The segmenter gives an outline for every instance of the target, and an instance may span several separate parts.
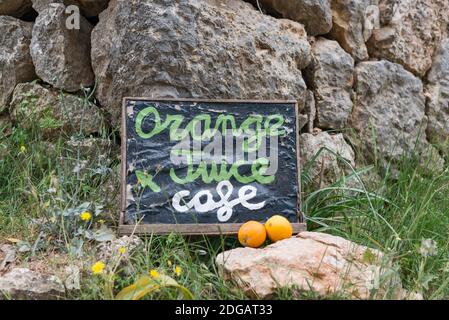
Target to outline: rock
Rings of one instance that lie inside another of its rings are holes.
[[[351,120],[351,124],[357,131],[362,141],[361,145],[372,159],[376,153],[379,158],[390,160],[399,160],[403,154],[413,153],[417,140],[420,147],[427,146],[425,130],[427,120],[425,116],[425,100],[422,82],[401,66],[387,61],[371,61],[360,63],[356,68],[355,102]]]
[[[93,17],[98,16],[101,12],[107,8],[109,0],[31,0],[33,3],[33,7],[36,11],[40,12],[44,10],[51,3],[56,3],[65,4],[66,6],[73,5],[78,6],[83,16],[88,17]]]
[[[31,0],[33,9],[39,13],[39,14],[43,11],[48,8],[49,5],[53,3],[64,4],[64,0]]]
[[[74,265],[68,265],[70,266],[66,266],[65,271],[64,269],[65,277],[64,283],[66,290],[79,290],[81,289],[80,282],[80,270],[78,266]]]
[[[315,119],[316,110],[315,109],[315,102],[314,98],[313,93],[311,90],[307,90],[305,94],[305,101],[303,109],[299,109],[300,113],[298,113],[298,129],[296,129],[300,132],[304,130],[304,131],[309,132],[310,128],[314,129],[313,128],[313,124]],[[305,128],[306,126],[307,124],[307,128]]]
[[[346,127],[347,121],[352,109],[353,104],[351,98],[351,94],[353,83],[353,79],[354,61],[351,56],[342,49],[336,41],[328,40],[323,38],[319,38],[313,42],[312,47],[313,58],[311,64],[306,68],[305,77],[308,84],[314,91],[317,115],[317,123],[319,127],[339,129]]]
[[[333,20],[333,26],[331,30],[330,35],[333,39],[337,40],[344,50],[351,54],[356,61],[362,61],[368,59],[368,51],[365,43],[371,36],[373,29],[379,24],[378,7],[377,9],[378,0],[331,0],[331,4]]]
[[[305,110],[307,114],[308,119],[307,128],[308,133],[312,133],[314,128],[314,124],[316,116],[316,105],[314,96],[313,91],[309,90],[307,92],[307,98],[305,104]]]
[[[426,173],[431,175],[436,173],[440,173],[449,166],[445,165],[445,160],[441,157],[439,152],[437,148],[432,145],[426,145],[428,146],[418,151],[420,152],[419,157],[419,165],[423,173]],[[445,147],[447,148],[447,145],[440,145],[441,149],[446,150]],[[446,152],[446,157],[449,156]]]
[[[287,287],[292,288],[294,287],[302,291],[312,291],[322,296],[337,294],[357,299],[371,299],[371,289],[378,289],[379,293],[388,290],[396,296],[403,294],[399,276],[386,260],[380,251],[359,245],[343,238],[322,233],[310,232],[302,232],[296,237],[277,242],[262,249],[244,248],[238,248],[220,253],[216,259],[216,264],[226,280],[233,280],[252,298],[271,298],[277,289]],[[378,282],[381,277],[385,282]]]
[[[90,36],[92,27],[88,21],[83,17],[80,18],[80,30],[66,28],[66,20],[68,16],[65,12],[65,6],[61,4],[50,4],[47,8],[40,12],[33,28],[31,47],[31,53],[37,74],[41,79],[55,87],[70,92],[74,92],[79,90],[83,87],[88,87],[94,84],[94,75],[91,67],[90,54]]]
[[[427,135],[430,142],[437,144],[445,154],[449,154],[449,38],[443,41],[435,56],[432,66],[427,76],[427,82],[428,84],[426,88],[427,104],[426,113],[428,117]]]
[[[308,121],[308,116],[304,114],[298,114],[298,130],[300,131],[307,125]]]
[[[103,205],[111,198],[115,197],[117,190],[116,186],[110,187],[110,179],[116,179],[120,180],[115,173],[115,166],[114,162],[120,159],[120,147],[109,139],[94,137],[81,137],[73,135],[64,143],[64,150],[65,164],[69,167],[73,167],[72,172],[81,175],[86,174],[100,178],[102,182],[98,189],[105,192],[100,191]],[[99,229],[92,233],[89,232],[89,236],[94,239],[106,238],[113,235],[111,231]],[[50,150],[54,148],[49,147]]]
[[[14,246],[6,244],[0,246],[0,272],[6,269],[7,266],[15,261],[16,257],[16,250]]]
[[[97,107],[74,95],[68,94],[63,94],[53,89],[48,89],[41,85],[33,83],[18,84],[14,92],[10,107],[11,119],[25,128],[29,128],[38,125],[46,137],[51,138],[60,136],[63,133],[69,135],[81,133],[85,135],[89,135],[100,131],[103,126],[103,118]]]
[[[119,147],[110,140],[108,139],[92,137],[85,138],[81,138],[72,136],[69,140],[65,141],[68,148],[76,153],[79,151],[87,158],[91,158],[94,159],[99,157],[104,157],[110,153],[114,154],[120,152]]]
[[[351,171],[349,166],[343,162],[341,158],[345,159],[353,168],[355,165],[355,157],[354,152],[349,144],[344,139],[342,134],[331,135],[326,132],[322,132],[315,134],[304,133],[300,135],[300,156],[301,166],[315,186],[320,187],[327,186],[335,182],[347,173]]]
[[[414,1],[406,0],[380,0],[379,3],[382,25],[380,29],[374,30],[372,37],[368,44],[370,56],[379,58],[383,58],[402,65],[408,70],[419,76],[423,76],[431,66],[432,62],[432,57],[442,39],[447,32],[447,27],[449,19],[449,2],[446,0],[418,0]]]
[[[282,17],[296,21],[304,25],[308,35],[313,36],[328,33],[332,27],[332,13],[330,4],[330,0],[260,0],[259,3],[262,7],[274,11],[282,16]]]
[[[5,298],[16,300],[45,300],[61,298],[65,293],[65,289],[61,281],[56,276],[46,276],[25,268],[13,268],[11,271],[0,277],[0,299]]]
[[[223,3],[217,0],[184,0],[176,2],[156,0],[149,3],[112,0],[107,10],[100,14],[100,20],[92,34],[92,62],[98,84],[97,97],[102,105],[112,112],[115,124],[119,123],[122,97],[130,96],[194,98],[283,99],[296,99],[302,107],[306,90],[301,71],[310,61],[310,48],[303,25],[289,20],[279,20],[262,14],[250,4],[242,1],[230,0]]]
[[[0,104],[0,114],[3,112],[9,102],[15,86],[19,83],[23,82],[30,81],[36,78],[33,63],[30,54],[30,47],[32,28],[32,23],[26,22],[7,16],[0,16]]]
[[[25,14],[31,9],[31,0],[0,0],[0,16],[4,15],[7,16],[12,16],[18,18],[22,17]]]
[[[80,9],[83,15],[87,17],[93,17],[97,16],[108,7],[109,0],[66,0],[65,3],[67,5],[77,5]]]
[[[79,6],[83,15],[87,17],[92,17],[97,16],[108,7],[109,0],[68,0],[66,4],[69,5],[75,5]]]

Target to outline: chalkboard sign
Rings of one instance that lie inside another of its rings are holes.
[[[264,221],[276,214],[286,217],[293,225],[295,233],[304,227],[300,209],[300,199],[297,109],[296,101],[272,101],[196,100],[125,98],[123,104],[122,119],[122,210],[120,232],[124,234],[137,233],[163,233],[177,232],[188,234],[235,234],[241,224],[250,220]]]

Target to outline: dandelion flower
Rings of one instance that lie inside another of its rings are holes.
[[[172,261],[171,260],[167,260],[167,264],[170,268],[172,265]]]
[[[81,214],[80,216],[81,220],[86,221],[87,221],[91,220],[92,216],[90,212],[86,211],[82,213]]]
[[[101,261],[99,261],[92,265],[91,270],[94,275],[100,274],[103,273],[103,272],[105,268],[105,264]]]
[[[421,247],[419,249],[419,253],[423,256],[425,257],[437,255],[438,251],[436,242],[434,240],[430,239],[422,239],[421,243]]]
[[[156,270],[154,269],[149,272],[151,277],[155,279],[158,279],[160,276],[159,272]]]
[[[124,247],[120,247],[118,250],[121,255],[122,253],[122,255],[126,253],[126,248]]]
[[[21,153],[25,153],[26,151],[26,147],[23,145],[20,146],[20,151]]]
[[[182,270],[180,266],[176,266],[175,269],[175,273],[178,277],[182,274]]]

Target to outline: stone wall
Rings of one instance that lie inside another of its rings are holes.
[[[111,120],[112,126],[118,126],[122,97],[127,96],[260,99],[294,99],[298,101],[302,115],[301,139],[304,143],[303,155],[311,154],[306,146],[330,148],[354,161],[354,146],[368,158],[377,157],[394,162],[403,155],[414,151],[417,143],[443,158],[447,158],[449,134],[449,1],[445,0],[135,0],[2,0],[0,6],[0,124],[13,120],[25,88],[51,97],[42,97],[41,101],[52,101],[58,89],[70,97],[83,94],[83,87],[95,88],[95,103]],[[67,21],[73,18],[73,4],[80,9],[79,28],[67,29]],[[73,102],[74,115],[80,103]],[[360,139],[352,139],[352,130]],[[32,85],[22,85],[35,79]],[[430,144],[436,145],[437,153]]]

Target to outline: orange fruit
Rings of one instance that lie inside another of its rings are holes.
[[[268,236],[272,242],[274,242],[289,238],[292,236],[293,231],[291,223],[284,217],[279,215],[275,215],[269,218],[265,224],[265,228]]]
[[[248,221],[241,226],[238,232],[238,237],[239,241],[242,245],[246,247],[257,248],[263,245],[266,239],[266,231],[264,226],[262,223],[255,221]]]

